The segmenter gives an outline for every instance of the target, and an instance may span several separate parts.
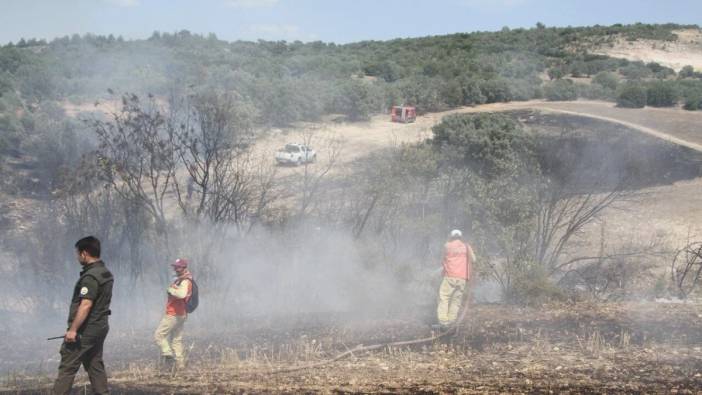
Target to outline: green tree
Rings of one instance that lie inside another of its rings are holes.
[[[633,62],[628,65],[619,69],[620,72],[626,79],[631,80],[639,80],[649,78],[652,76],[652,71],[641,62]]]
[[[489,179],[499,178],[505,174],[516,171],[519,165],[533,160],[533,140],[530,135],[524,132],[518,123],[507,115],[499,114],[471,114],[469,115],[451,115],[443,118],[442,122],[432,128],[433,136],[431,143],[435,148],[445,153],[447,162],[462,164],[469,167],[482,177]]]
[[[19,49],[12,47],[5,47],[0,49],[0,72],[4,72],[15,73],[20,66],[28,60],[26,58]]]
[[[2,97],[4,93],[9,92],[11,92],[14,88],[13,84],[13,80],[10,74],[6,73],[0,72],[0,98]]]
[[[561,66],[554,66],[556,67],[552,67],[547,70],[547,74],[550,80],[559,79],[563,78],[565,74],[564,68]]]
[[[621,87],[617,97],[617,104],[619,107],[630,108],[644,108],[647,102],[647,93],[645,88],[639,84],[635,83],[628,83]]]
[[[695,93],[697,94],[692,94],[685,98],[684,105],[685,106],[683,106],[685,110],[693,111],[700,110],[702,109],[702,93]]]
[[[693,78],[695,77],[695,73],[694,68],[690,65],[686,65],[680,70],[679,75],[678,73],[679,78]]]
[[[503,79],[490,79],[481,83],[480,87],[482,95],[486,98],[486,103],[505,102],[511,101],[513,97],[509,82]]]
[[[371,86],[368,82],[356,80],[351,80],[342,85],[335,98],[333,104],[335,111],[347,115],[350,121],[359,121],[368,120],[370,116],[379,106],[380,98],[375,96]]]
[[[620,80],[618,76],[614,72],[604,71],[599,73],[593,78],[592,82],[610,90],[616,90],[619,84]]]
[[[655,107],[670,107],[676,105],[678,98],[678,92],[673,82],[665,81],[656,81],[649,85],[646,92],[647,100],[647,105]]]
[[[460,81],[462,87],[463,101],[463,105],[473,105],[482,104],[486,102],[487,98],[483,94],[480,88],[480,82],[472,78],[465,76],[463,76]]]
[[[544,95],[548,100],[555,101],[568,101],[577,99],[577,90],[575,84],[571,80],[567,79],[562,79],[547,83],[544,87]]]

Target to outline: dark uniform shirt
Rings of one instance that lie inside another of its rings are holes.
[[[102,261],[97,261],[89,265],[85,265],[75,286],[69,312],[68,323],[69,329],[76,315],[82,299],[88,299],[93,301],[93,305],[88,316],[83,324],[77,331],[79,334],[96,335],[108,329],[108,317],[110,314],[110,305],[112,293],[113,277]]]

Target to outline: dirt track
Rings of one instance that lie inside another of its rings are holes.
[[[312,142],[313,147],[322,152],[323,159],[324,144],[331,139],[340,139],[343,143],[338,163],[347,163],[374,150],[406,143],[412,143],[431,137],[431,127],[438,123],[446,115],[459,113],[496,112],[524,109],[532,109],[587,117],[617,123],[670,142],[702,152],[702,112],[692,112],[679,109],[660,109],[656,108],[634,109],[617,108],[613,103],[598,101],[551,102],[538,100],[522,102],[496,103],[471,107],[466,107],[443,112],[427,114],[418,117],[416,122],[411,124],[399,124],[390,122],[387,115],[374,116],[369,122],[347,124],[323,123],[313,126],[317,131]],[[303,131],[308,129],[302,127],[283,131],[278,131],[256,143],[256,150],[262,157],[272,157],[276,149],[289,142],[299,142],[303,140]]]
[[[580,101],[576,102],[526,102],[525,107],[554,112],[587,117],[620,124],[669,142],[690,148],[702,153],[702,112],[692,112],[676,109],[661,109],[657,108],[635,109],[628,109],[618,108],[611,103],[595,101]],[[508,103],[519,108],[520,102]]]

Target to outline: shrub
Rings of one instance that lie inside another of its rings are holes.
[[[334,99],[334,107],[337,112],[347,115],[350,121],[363,121],[368,119],[377,106],[375,104],[380,101],[373,92],[371,85],[363,81],[351,80],[344,84]]]
[[[504,102],[512,101],[513,97],[512,92],[509,84],[506,80],[500,79],[493,79],[491,80],[487,80],[480,84],[481,94],[486,97],[486,103]]]
[[[577,90],[575,84],[570,80],[566,79],[562,79],[547,83],[544,88],[544,95],[547,100],[556,101],[577,100]]]
[[[558,66],[550,68],[547,70],[547,74],[551,80],[557,80],[562,78],[565,74],[564,68],[561,66]]]
[[[626,79],[631,80],[638,80],[648,78],[652,76],[652,71],[641,62],[633,62],[628,65],[624,67],[620,68],[620,73],[625,76]]]
[[[471,105],[482,104],[486,102],[487,98],[483,94],[480,87],[480,83],[476,80],[468,78],[466,78],[461,81],[462,90],[463,94],[463,105]]]
[[[679,78],[694,78],[696,73],[695,72],[693,67],[689,65],[686,65],[680,70],[679,75],[678,73]]]
[[[617,98],[617,104],[619,107],[630,108],[641,108],[645,107],[647,100],[647,93],[645,88],[639,84],[633,83],[628,83],[622,87],[618,93]]]
[[[607,88],[597,84],[575,84],[577,91],[578,97],[594,100],[614,100],[616,95],[615,90]]]
[[[658,81],[649,85],[646,92],[647,100],[647,105],[657,107],[668,107],[673,106],[677,103],[678,95],[677,89],[675,87],[672,83],[664,81]]]
[[[537,92],[538,84],[535,84],[531,81],[515,79],[511,79],[510,82],[510,89],[512,93],[512,100],[522,101],[531,99],[536,97],[540,95],[540,92]],[[541,81],[538,81],[540,85]]]
[[[553,283],[546,272],[541,265],[535,264],[527,264],[514,273],[510,286],[506,291],[506,298],[508,302],[529,306],[536,306],[555,301],[565,301],[568,297],[560,288]]]
[[[601,86],[608,89],[616,90],[619,84],[620,80],[618,76],[614,73],[605,71],[599,73],[593,78],[592,82]]]
[[[684,102],[683,108],[686,110],[694,111],[702,109],[702,94],[697,94],[699,95],[692,95],[686,98]]]

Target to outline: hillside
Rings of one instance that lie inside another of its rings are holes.
[[[677,40],[667,42],[658,40],[642,39],[631,41],[622,36],[616,36],[611,42],[594,46],[593,52],[611,57],[627,59],[631,61],[655,62],[679,71],[686,65],[690,65],[697,71],[702,71],[702,31],[696,28],[692,29],[673,30]]]

